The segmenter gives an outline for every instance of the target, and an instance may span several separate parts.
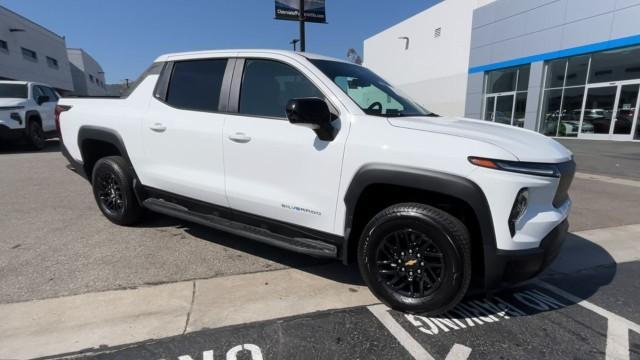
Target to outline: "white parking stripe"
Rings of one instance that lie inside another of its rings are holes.
[[[414,358],[420,360],[435,360],[409,333],[389,314],[389,308],[386,306],[381,304],[379,305],[374,305],[367,307],[373,314]],[[454,351],[455,347],[451,350]]]
[[[629,331],[631,330],[640,334],[640,325],[600,307],[586,300],[580,298],[554,286],[545,282],[537,281],[537,285],[557,294],[608,319],[608,325],[606,345],[606,360],[626,360],[630,359],[629,344]]]
[[[609,319],[608,322],[606,345],[606,360],[623,360],[630,359],[629,344],[629,329],[623,324],[617,321]]]
[[[446,360],[467,360],[472,350],[468,347],[459,344],[455,344],[450,351],[445,359]]]
[[[621,185],[636,187],[640,187],[640,181],[612,177],[601,175],[592,174],[576,172],[575,177],[579,179],[592,180],[610,183],[614,184]]]

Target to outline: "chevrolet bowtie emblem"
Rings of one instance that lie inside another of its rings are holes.
[[[416,264],[417,262],[417,260],[413,259],[408,261],[405,264],[405,266],[412,266]]]

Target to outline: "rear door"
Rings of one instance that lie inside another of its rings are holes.
[[[286,117],[286,104],[292,98],[315,97],[327,98],[328,91],[314,75],[302,66],[296,67],[282,61],[256,58],[239,60],[236,66],[229,108],[238,112],[227,117],[223,138],[225,159],[226,189],[230,205],[235,210],[305,227],[329,233],[333,231],[333,227],[344,146],[348,134],[339,118],[333,123],[339,130],[334,141],[321,141],[312,129],[290,124]]]
[[[225,194],[224,179],[222,134],[226,115],[219,113],[220,99],[226,96],[225,82],[230,83],[231,72],[224,78],[228,66],[233,66],[233,61],[226,58],[208,58],[172,62],[165,65],[147,112],[142,123],[142,135],[145,151],[144,159],[136,169],[143,185],[221,206],[228,206]]]

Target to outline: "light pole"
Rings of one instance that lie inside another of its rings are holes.
[[[306,51],[305,26],[305,3],[304,5],[305,0],[300,0],[299,13],[300,35],[300,49],[301,53]]]
[[[301,42],[300,41],[299,39],[294,39],[289,43],[293,45],[293,50],[294,52],[297,51],[297,43]]]

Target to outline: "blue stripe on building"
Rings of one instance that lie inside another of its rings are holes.
[[[536,62],[585,54],[640,44],[640,35],[637,35],[628,37],[592,44],[556,51],[535,55],[520,58],[491,64],[473,67],[469,68],[469,74],[489,71],[503,68],[507,68]]]

